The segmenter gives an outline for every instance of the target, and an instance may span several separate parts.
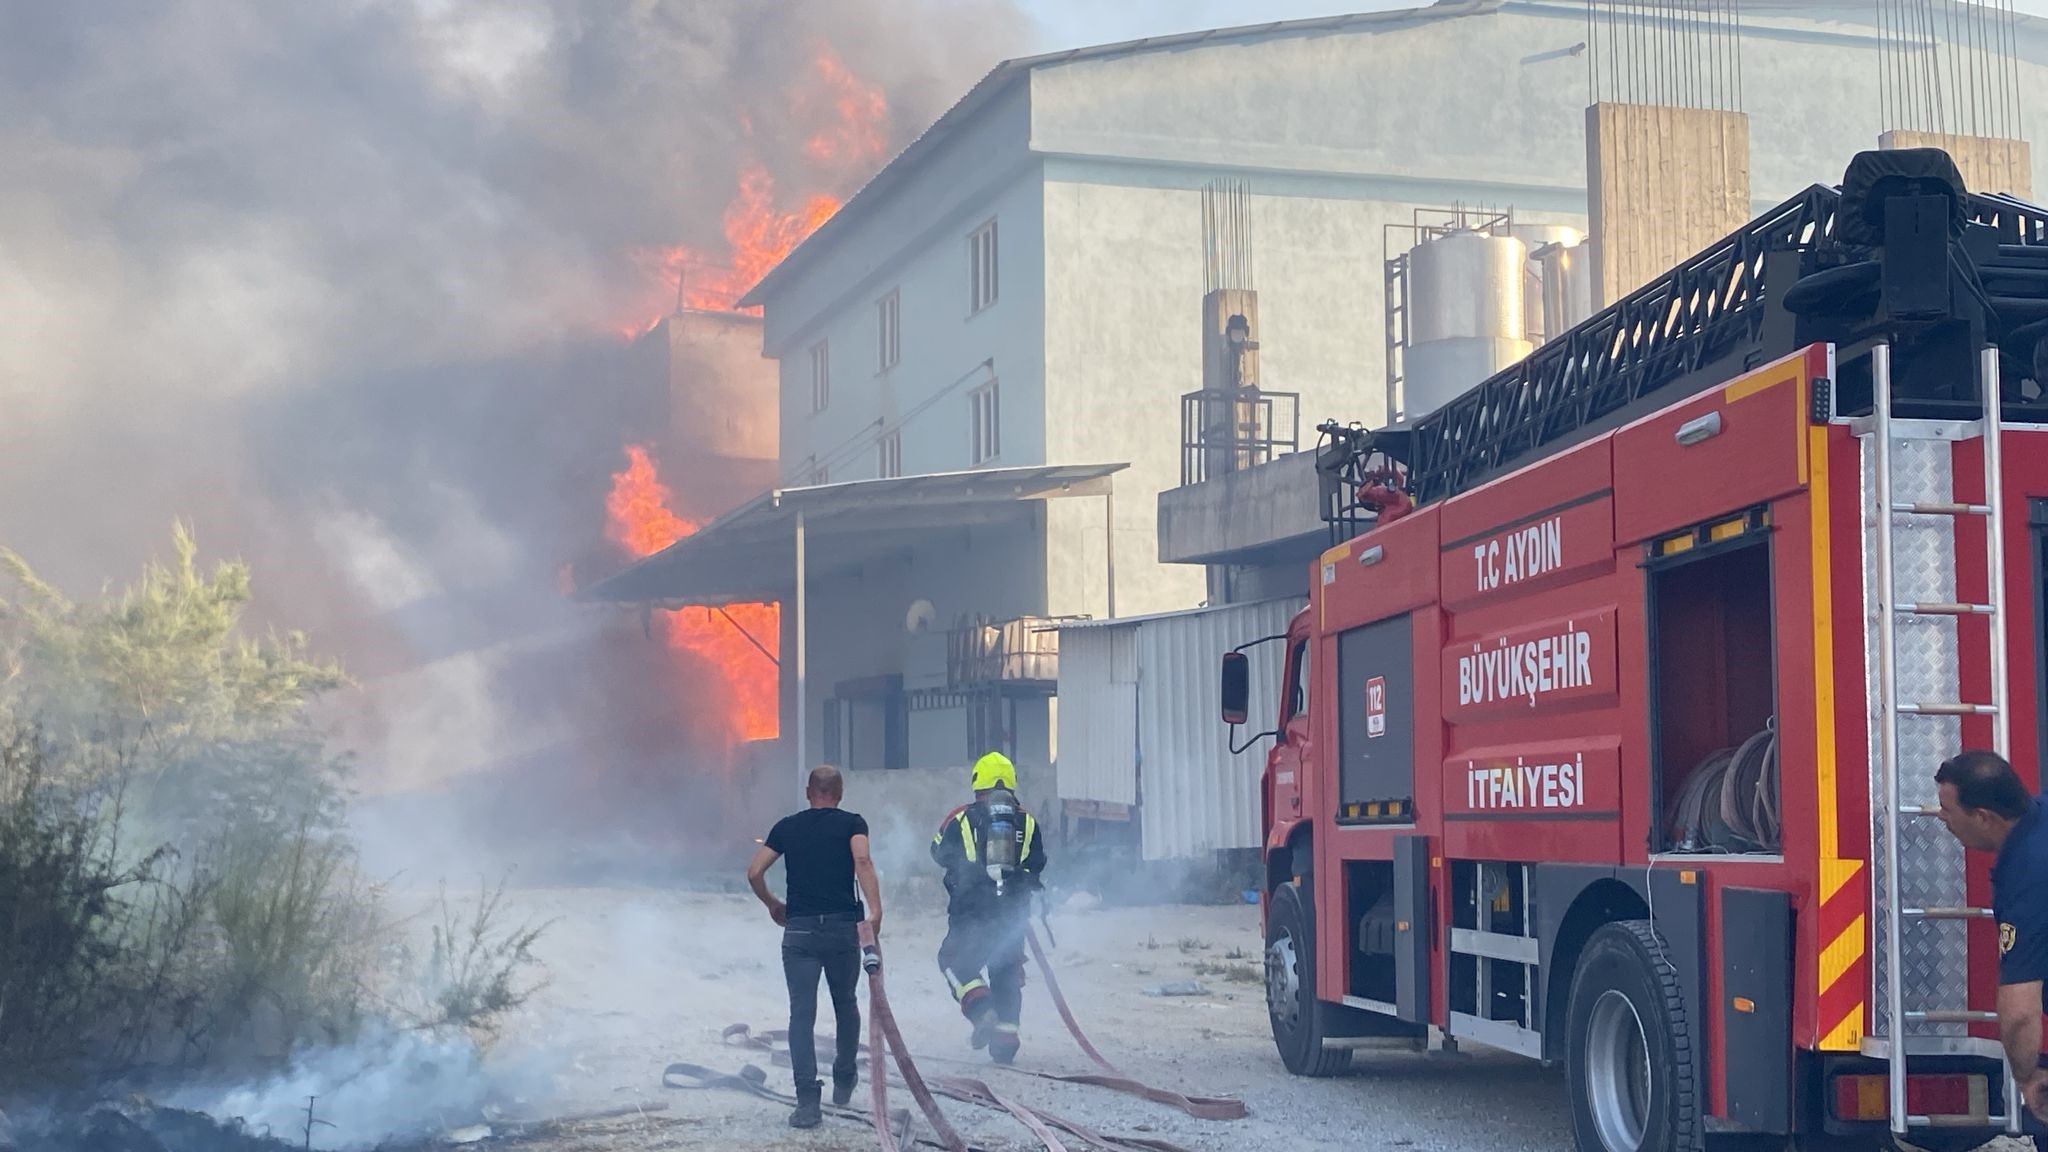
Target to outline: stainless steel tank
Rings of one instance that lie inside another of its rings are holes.
[[[1532,351],[1526,332],[1525,282],[1529,250],[1520,238],[1463,230],[1427,240],[1409,254],[1409,344],[1403,358],[1403,413],[1410,419],[1429,412]]]
[[[1520,239],[1477,232],[1454,232],[1419,244],[1410,254],[1411,306],[1409,338],[1412,344],[1456,338],[1525,339],[1524,281],[1527,247]]]
[[[1410,347],[1405,354],[1403,375],[1404,417],[1411,419],[1427,414],[1494,374],[1528,356],[1534,347],[1526,340],[1455,338]]]
[[[1538,345],[1568,329],[1590,314],[1590,290],[1585,281],[1583,234],[1573,226],[1553,224],[1515,224],[1509,233],[1524,242],[1528,250],[1524,294],[1525,337]],[[1584,307],[1577,306],[1580,298],[1584,299]]]

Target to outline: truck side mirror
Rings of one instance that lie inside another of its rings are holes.
[[[1250,672],[1248,657],[1243,652],[1228,652],[1223,655],[1221,674],[1221,713],[1223,722],[1232,726],[1244,724],[1248,718],[1250,687]]]

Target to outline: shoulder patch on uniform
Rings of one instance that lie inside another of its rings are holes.
[[[2002,955],[2010,952],[2016,941],[2016,930],[2013,924],[2000,922],[1999,927],[1999,950]]]

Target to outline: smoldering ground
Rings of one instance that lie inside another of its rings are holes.
[[[0,396],[9,414],[0,424],[0,540],[71,590],[86,594],[162,548],[172,517],[189,517],[208,553],[242,555],[254,565],[259,619],[308,631],[318,651],[341,658],[364,686],[332,702],[368,791],[417,788],[512,764],[547,782],[625,780],[628,793],[690,756],[688,708],[644,689],[653,652],[630,653],[560,594],[565,565],[582,576],[619,561],[602,540],[603,493],[623,444],[655,426],[660,382],[627,380],[620,333],[665,312],[676,287],[647,255],[681,245],[717,259],[722,215],[745,164],[761,165],[792,204],[813,192],[848,196],[873,170],[810,140],[838,111],[818,60],[828,53],[886,98],[885,150],[902,145],[1019,38],[1020,22],[1002,3],[952,0],[641,0],[382,0],[326,5],[119,0],[97,5],[0,5]],[[667,477],[686,498],[689,475]]]

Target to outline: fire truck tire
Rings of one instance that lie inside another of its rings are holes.
[[[1316,979],[1312,905],[1299,881],[1279,886],[1272,895],[1267,920],[1265,965],[1269,1018],[1275,1042],[1285,1067],[1296,1076],[1327,1077],[1341,1074],[1350,1067],[1352,1054],[1349,1048],[1326,1048],[1329,1009],[1315,998]]]
[[[1579,1152],[1700,1152],[1703,1136],[1699,1113],[1697,1041],[1690,1027],[1674,969],[1659,958],[1664,946],[1647,920],[1608,923],[1593,934],[1579,956],[1569,997],[1567,1077],[1571,1095],[1575,1144]]]

